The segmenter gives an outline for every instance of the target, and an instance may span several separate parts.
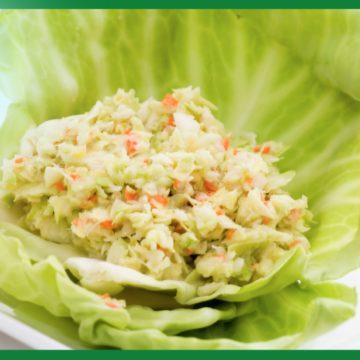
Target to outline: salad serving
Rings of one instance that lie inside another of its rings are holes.
[[[0,16],[0,41],[5,52],[0,55],[0,99],[4,105],[4,119],[0,125],[0,289],[14,298],[40,306],[52,314],[59,339],[65,334],[64,319],[71,319],[79,338],[87,344],[131,349],[243,349],[296,347],[302,342],[335,326],[355,314],[356,295],[352,289],[332,281],[359,265],[358,219],[360,215],[357,158],[359,150],[357,90],[349,86],[338,71],[328,71],[326,54],[301,53],[301,35],[282,30],[290,26],[282,12],[202,12],[110,11],[36,11],[32,12],[10,11]],[[44,45],[23,36],[27,29],[49,36],[43,38],[47,48],[47,57],[38,58]],[[310,26],[316,14],[294,13],[304,24]],[[187,23],[196,19],[192,41],[185,37]],[[61,22],[74,29],[73,38],[64,38]],[[38,17],[37,26],[31,24],[29,16]],[[183,39],[172,43],[171,34]],[[265,26],[271,17],[272,28]],[[346,16],[339,11],[334,18]],[[94,37],[93,28],[101,31]],[[168,26],[177,30],[167,33]],[[231,39],[233,47],[225,46]]]
[[[90,111],[82,115],[46,122],[26,133],[20,143],[20,152],[11,159],[4,160],[2,186],[8,201],[24,210],[24,226],[44,239],[58,243],[70,243],[84,250],[89,256],[131,269],[157,280],[172,280],[185,282],[195,296],[209,296],[220,291],[227,284],[240,287],[268,275],[288,252],[298,247],[308,251],[309,245],[304,233],[307,229],[304,217],[309,217],[306,198],[294,199],[281,188],[291,180],[292,172],[280,174],[274,165],[282,149],[281,145],[271,142],[257,145],[251,136],[239,147],[231,145],[231,138],[209,109],[215,107],[200,96],[199,89],[183,88],[166,95],[161,102],[150,98],[141,104],[133,92],[117,91],[116,95],[96,104]],[[68,259],[69,268],[82,274],[81,259]],[[99,261],[95,266],[102,267]]]

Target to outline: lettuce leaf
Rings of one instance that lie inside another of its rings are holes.
[[[280,259],[273,270],[266,276],[241,287],[233,285],[225,285],[210,295],[204,296],[198,296],[196,292],[196,284],[190,284],[184,281],[166,280],[160,281],[131,269],[109,263],[100,260],[85,258],[69,258],[66,262],[66,266],[85,288],[101,293],[108,292],[114,294],[121,292],[124,287],[128,286],[146,289],[154,291],[165,291],[176,292],[175,298],[179,304],[190,305],[196,304],[214,299],[218,299],[228,301],[245,301],[268,293],[277,291],[293,283],[301,277],[306,262],[306,256],[304,252],[301,248],[296,248]]]
[[[91,344],[112,346],[127,349],[137,348],[146,349],[185,349],[205,349],[209,348],[224,349],[274,348],[294,346],[311,334],[322,332],[353,315],[355,306],[355,295],[354,291],[340,284],[322,284],[302,289],[297,285],[290,286],[280,292],[258,298],[243,304],[222,303],[198,308],[188,308],[157,311],[147,307],[132,305],[116,308],[108,307],[102,298],[71,281],[60,262],[53,255],[34,263],[27,254],[21,241],[15,237],[6,235],[2,232],[0,236],[0,287],[18,299],[42,306],[54,315],[61,317],[71,317],[79,326],[79,338]],[[197,332],[186,332],[195,328]]]

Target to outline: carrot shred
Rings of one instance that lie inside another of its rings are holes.
[[[117,303],[112,301],[106,300],[105,303],[105,305],[109,307],[110,308],[111,308],[115,309],[119,307],[119,303],[118,305]]]
[[[163,206],[167,206],[169,201],[166,197],[156,194],[158,195],[153,195],[155,196],[148,195],[148,200],[152,208],[157,208],[159,204]]]
[[[224,254],[219,254],[214,257],[221,259],[223,261],[227,260],[226,259],[226,255]]]
[[[97,196],[97,194],[94,194],[90,196],[87,198],[87,201],[89,201],[93,203],[96,203],[98,199]]]
[[[222,207],[217,207],[215,210],[216,214],[219,215],[224,215],[225,213],[224,209],[220,208]]]
[[[202,202],[206,201],[208,197],[206,194],[201,192],[202,193],[197,193],[195,197],[196,200]]]
[[[136,201],[138,199],[138,195],[137,191],[128,186],[125,189],[125,191],[124,196],[126,201]]]
[[[184,253],[188,256],[192,255],[193,254],[193,250],[189,248],[185,248],[184,251]]]
[[[103,228],[108,230],[112,230],[114,225],[113,226],[113,222],[110,220],[105,220],[101,222],[100,225]]]
[[[181,183],[180,181],[176,179],[175,181],[174,179],[173,186],[175,190],[179,190],[180,189],[182,184]]]
[[[296,208],[297,209],[292,209],[290,212],[290,216],[289,214],[290,220],[291,220],[295,222],[300,218],[301,214],[301,210]]]
[[[131,132],[131,128],[126,128],[128,129],[125,129],[123,133],[126,135],[129,135]]]
[[[223,146],[225,150],[228,150],[230,146],[230,142],[229,138],[225,137],[227,138],[223,138],[222,141]]]
[[[167,123],[167,125],[174,127],[175,125],[175,121],[173,116],[171,114],[168,118]]]
[[[180,234],[183,234],[185,231],[186,233],[186,231],[180,223],[177,223],[174,228],[174,231]]]
[[[166,94],[162,101],[163,106],[165,106],[167,108],[176,108],[178,106],[179,102],[170,94]]]
[[[265,216],[263,216],[262,221],[262,223],[266,225],[270,223],[271,219]]]
[[[249,185],[251,185],[253,181],[253,178],[251,177],[246,177],[244,182]]]
[[[216,184],[210,181],[206,180],[204,180],[204,186],[206,190],[208,193],[212,193],[217,191],[217,187]]]
[[[290,242],[288,246],[290,249],[295,247],[300,244],[301,244],[301,241],[296,239],[297,240],[292,240],[294,241]]]
[[[18,157],[13,161],[17,164],[20,164],[24,162],[25,160],[25,158],[23,157]]]
[[[257,145],[253,147],[253,152],[259,152],[260,151],[260,147],[261,146]]]
[[[265,154],[269,154],[271,149],[270,146],[265,146],[264,148],[263,146],[262,153]]]
[[[231,239],[236,231],[235,229],[229,229],[228,231],[227,229],[226,235],[226,239],[229,239],[227,240]]]
[[[82,226],[88,224],[93,224],[95,223],[94,219],[88,218],[84,218],[86,217],[81,218],[77,217],[79,218],[74,219],[72,222],[73,225],[78,226]]]
[[[157,202],[161,204],[166,206],[167,204],[168,206],[168,199],[166,197],[159,195],[155,195],[154,197]]]
[[[127,139],[125,143],[126,149],[129,156],[133,155],[137,150],[137,141],[133,139]]]
[[[111,296],[107,293],[105,293],[99,296],[104,300],[105,305],[111,308],[115,309],[119,307],[119,304],[111,299]]]
[[[61,180],[60,180],[54,184],[55,188],[60,192],[65,191],[66,189],[66,187],[63,181]]]
[[[235,148],[233,150],[233,155],[237,155],[238,154],[238,150],[239,149]]]
[[[170,256],[171,254],[169,250],[162,247],[158,244],[157,243],[157,248],[158,250],[163,252],[166,256]]]
[[[71,179],[74,181],[76,181],[80,179],[80,176],[77,174],[74,173],[70,174]]]
[[[82,223],[81,222],[80,218],[75,218],[72,222],[72,223],[74,226],[78,226]]]

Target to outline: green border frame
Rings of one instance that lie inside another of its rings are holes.
[[[352,0],[166,0],[64,0],[0,0],[0,9],[101,9],[228,9],[238,9],[242,8],[251,9],[360,9],[360,1]],[[130,351],[108,350],[104,354],[103,350],[77,351],[72,351],[65,354],[61,351],[21,351],[0,351],[0,355],[2,359],[26,358],[39,360],[47,359],[51,356],[52,360],[63,359],[63,355],[72,359],[85,358],[89,360],[98,358],[105,355],[110,358],[137,359],[143,360],[144,356],[158,360],[166,360],[170,357],[174,360],[182,360],[186,357],[197,359],[202,356],[210,360],[218,360],[219,356],[223,356],[227,359],[234,359],[238,360],[240,356],[254,360],[267,358],[279,360],[288,360],[290,356],[292,360],[315,359],[338,360],[340,356],[349,359],[359,359],[360,351],[305,351],[276,351],[263,351],[259,350],[238,352],[239,351],[224,351],[220,353],[216,351]]]
[[[64,9],[68,8],[75,9],[113,9],[117,8],[126,9],[238,9],[242,8],[253,9],[355,9],[360,8],[360,1],[356,0],[105,0],[101,1],[97,0],[0,0],[0,9]]]
[[[170,359],[175,360],[194,359],[199,360],[203,359],[210,360],[219,360],[219,356],[225,359],[242,360],[264,360],[264,358],[271,360],[287,360],[291,357],[292,360],[304,360],[304,358],[311,360],[317,360],[321,359],[332,360],[337,360],[340,358],[355,360],[359,358],[360,351],[352,350],[343,351],[339,350],[319,350],[315,351],[307,350],[235,350],[232,351],[222,350],[217,351],[213,350],[176,350],[113,350],[106,350],[92,350],[64,351],[48,351],[44,350],[40,351],[33,350],[27,351],[15,351],[11,350],[0,351],[0,355],[2,359],[14,359],[21,358],[41,360],[48,360],[49,356],[53,360],[63,360],[65,356],[68,360],[76,359],[97,360],[102,357],[106,357],[107,360],[112,359],[132,359],[144,360],[144,355],[147,359],[166,360]]]

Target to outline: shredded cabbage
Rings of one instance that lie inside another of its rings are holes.
[[[118,90],[114,96],[106,98],[84,114],[46,122],[26,133],[22,140],[19,153],[9,160],[4,160],[1,186],[24,210],[24,225],[47,240],[60,243],[72,243],[86,251],[90,256],[133,269],[159,280],[188,280],[196,274],[203,279],[201,290],[203,296],[216,291],[220,284],[244,285],[270,273],[279,258],[294,247],[301,246],[308,250],[309,244],[304,234],[311,215],[307,209],[307,198],[294,199],[282,188],[292,179],[292,172],[281,174],[274,165],[284,149],[279,143],[270,142],[256,145],[254,136],[241,142],[225,132],[223,125],[212,115],[216,107],[200,96],[200,89],[189,87],[175,90],[160,101],[151,98],[141,103],[132,91]]]

